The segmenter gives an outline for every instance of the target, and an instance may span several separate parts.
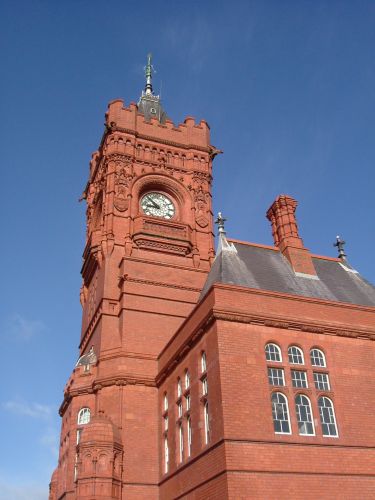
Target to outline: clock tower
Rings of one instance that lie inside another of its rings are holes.
[[[211,190],[213,158],[219,151],[210,145],[209,125],[203,120],[198,123],[188,116],[182,124],[176,125],[169,119],[152,87],[152,64],[149,55],[146,68],[146,84],[138,103],[126,106],[122,100],[114,100],[109,104],[105,119],[105,130],[98,150],[92,155],[88,182],[83,194],[87,207],[87,238],[83,255],[81,299],[83,314],[80,344],[80,357],[66,386],[61,407],[62,425],[58,467],[51,478],[50,500],[81,498],[93,499],[158,498],[159,464],[158,439],[157,357],[196,304],[214,256]]]

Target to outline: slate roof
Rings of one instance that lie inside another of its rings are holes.
[[[375,287],[367,281],[347,263],[322,258],[312,257],[318,278],[297,276],[287,260],[280,251],[269,248],[235,242],[227,242],[224,235],[220,241],[218,251],[204,287],[202,291],[201,298],[205,295],[211,286],[215,283],[233,284],[250,288],[279,292],[289,294],[367,306],[375,306]]]

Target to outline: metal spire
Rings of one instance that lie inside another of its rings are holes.
[[[336,242],[332,245],[338,248],[338,257],[343,260],[346,260],[346,255],[344,250],[344,246],[346,243],[345,241],[340,239],[340,236],[337,235],[336,238]]]
[[[226,219],[223,217],[221,212],[218,212],[218,215],[216,220],[215,223],[216,224],[218,225],[218,230],[219,234],[221,233],[225,234],[225,229],[224,224],[227,219]]]
[[[147,57],[147,64],[145,68],[145,75],[146,79],[145,92],[146,95],[151,95],[153,94],[152,81],[152,73],[154,69],[151,62],[152,60],[152,55],[150,52]]]

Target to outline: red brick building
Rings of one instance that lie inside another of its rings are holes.
[[[106,128],[98,150],[91,156],[89,180],[84,194],[87,204],[87,241],[83,256],[81,301],[83,309],[80,357],[67,384],[61,409],[62,424],[59,461],[50,484],[50,499],[262,499],[318,498],[375,499],[375,441],[374,420],[375,394],[375,289],[348,264],[339,241],[340,258],[316,256],[304,247],[295,219],[296,200],[284,195],[278,197],[267,212],[276,246],[267,246],[226,239],[223,219],[219,215],[219,244],[215,257],[211,198],[212,162],[218,150],[211,145],[208,123],[188,117],[178,127],[170,121],[152,90],[150,60],[146,72],[146,87],[138,104],[125,105],[120,99],[110,103],[106,115]]]

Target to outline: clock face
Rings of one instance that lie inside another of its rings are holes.
[[[141,207],[143,211],[146,215],[168,219],[172,219],[175,214],[175,207],[173,203],[166,195],[156,192],[151,192],[144,195],[141,200]]]

